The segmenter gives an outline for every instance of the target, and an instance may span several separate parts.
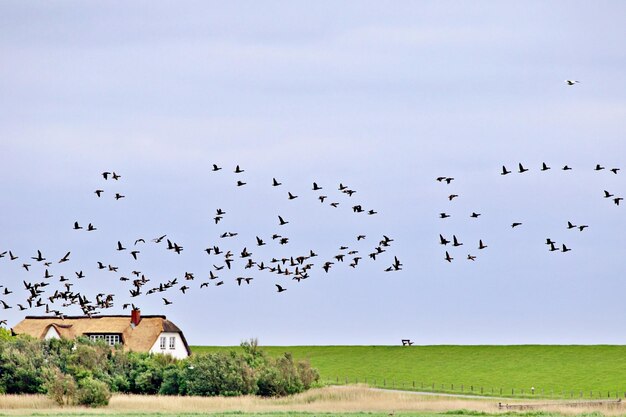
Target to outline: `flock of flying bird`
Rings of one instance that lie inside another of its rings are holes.
[[[545,242],[550,252],[560,252],[565,253],[573,250],[563,243],[559,246],[555,241],[548,237]],[[452,247],[457,248],[464,245],[455,234],[452,237],[452,241],[443,236],[443,234],[439,234],[439,244],[446,246],[451,243]],[[624,198],[615,195],[607,190],[603,190],[603,198],[607,199],[612,198],[613,203],[618,206]],[[590,226],[585,224],[577,225],[567,219],[566,226],[567,230],[576,229],[581,232]],[[439,182],[449,184],[455,181],[453,177],[440,176],[435,179]],[[523,174],[529,171],[522,163],[518,163],[517,174]],[[479,250],[483,250],[488,247],[480,238],[476,247]],[[445,250],[444,260],[448,262],[452,262],[453,258],[449,251]],[[503,166],[500,175],[505,176],[514,172]],[[476,220],[483,215],[481,213],[473,212],[469,216],[469,218]],[[439,212],[439,218],[444,220],[452,216],[446,212]],[[593,169],[596,172],[605,170],[607,168],[597,163]],[[544,161],[539,171],[545,172],[551,169]],[[460,195],[452,193],[448,195],[447,199],[451,202]],[[518,221],[511,222],[511,228],[516,228],[524,224]],[[610,168],[609,171],[616,175],[620,172],[620,168]],[[477,256],[470,253],[466,259],[471,261],[475,261]],[[563,171],[569,171],[573,169],[569,166],[565,165],[560,169]],[[569,85],[573,85],[579,81],[573,82],[567,81]]]
[[[354,242],[341,245],[331,258],[316,263],[318,255],[313,248],[304,253],[294,253],[289,255],[264,258],[253,256],[253,246],[257,248],[274,244],[281,248],[289,247],[290,220],[284,218],[282,214],[276,214],[276,231],[267,237],[255,236],[247,245],[240,243],[236,250],[228,245],[237,241],[239,233],[230,231],[217,234],[214,240],[221,242],[212,244],[202,250],[211,259],[212,267],[208,272],[196,273],[187,271],[177,277],[158,282],[136,268],[131,271],[120,271],[118,266],[102,261],[96,261],[97,270],[119,275],[118,280],[129,287],[123,308],[138,308],[140,297],[160,293],[164,305],[173,304],[172,297],[165,297],[165,291],[178,291],[185,295],[195,287],[197,291],[211,286],[219,287],[230,281],[238,286],[251,285],[261,272],[298,283],[309,278],[315,269],[328,273],[341,264],[354,268],[361,267],[364,261],[373,262],[385,257],[394,240],[385,235],[375,239],[367,253],[361,253],[360,242],[369,242],[365,233],[349,238]],[[32,274],[35,266],[43,270],[41,279],[23,279],[22,283],[26,296],[25,300],[12,305],[2,299],[16,292],[18,288],[0,285],[0,308],[5,309],[18,308],[22,310],[38,309],[62,318],[66,315],[64,310],[76,305],[86,315],[91,317],[113,307],[118,296],[113,293],[99,293],[92,299],[86,294],[73,290],[74,282],[88,277],[83,268],[74,272],[74,276],[55,275],[54,266],[71,261],[71,250],[58,260],[49,259],[41,250],[36,250],[36,255],[28,257],[19,256],[11,250],[0,251],[0,261],[19,262],[24,271]],[[113,250],[119,253],[128,253],[132,258],[133,265],[140,265],[144,245],[157,245],[179,256],[185,249],[184,245],[163,234],[151,239],[137,238],[131,245],[118,239]],[[313,182],[311,190],[319,202],[337,208],[345,203],[331,199],[325,188]],[[357,215],[372,216],[378,214],[375,209],[364,209],[361,204],[350,204],[350,210]],[[98,228],[91,222],[85,226],[75,221],[72,228],[74,232],[97,232]],[[394,255],[393,261],[384,268],[385,272],[402,271],[402,262]],[[222,208],[217,208],[210,223],[217,225],[228,215]],[[336,190],[350,198],[357,192],[341,182]],[[115,172],[102,172],[105,181],[118,181],[123,177]],[[278,293],[287,292],[288,284],[282,282],[274,284]],[[233,276],[235,263],[239,263],[239,268],[249,272],[242,276]],[[109,193],[104,189],[99,188],[94,191],[96,198],[103,198]],[[287,190],[285,199],[290,202],[300,197]],[[237,165],[233,172],[239,177],[246,171]],[[270,184],[274,187],[281,187],[282,183],[274,177]],[[243,178],[236,181],[236,187],[243,187],[247,184]],[[117,201],[126,197],[116,191],[112,197]],[[211,170],[215,173],[223,169],[214,163]],[[47,288],[57,280],[55,292]],[[1,320],[0,325],[6,324],[6,320]]]

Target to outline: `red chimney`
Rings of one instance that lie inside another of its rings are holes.
[[[133,326],[137,326],[141,320],[140,311],[139,309],[133,309],[131,312],[131,323]]]

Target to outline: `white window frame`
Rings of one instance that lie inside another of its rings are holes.
[[[89,337],[91,341],[104,340],[109,346],[113,346],[116,344],[120,344],[121,342],[121,338],[119,334],[90,334]]]
[[[176,348],[175,345],[176,337],[174,336],[170,336],[169,339],[169,348],[170,350],[174,350]]]
[[[166,346],[166,338],[165,336],[161,336],[160,339],[160,348],[161,350],[165,350]]]

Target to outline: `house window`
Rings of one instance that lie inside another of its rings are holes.
[[[164,350],[166,347],[166,337],[162,336],[164,337],[160,337],[160,349]]]
[[[176,338],[174,337],[170,337],[169,340],[169,349],[175,349],[175,342]]]
[[[104,340],[108,345],[113,346],[121,343],[121,338],[119,334],[90,334],[89,337],[91,341]]]

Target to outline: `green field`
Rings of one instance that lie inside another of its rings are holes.
[[[592,398],[626,397],[626,346],[606,345],[583,346],[579,345],[450,346],[440,345],[436,346],[292,346],[287,347],[269,346],[261,348],[271,355],[279,355],[284,352],[291,352],[296,359],[308,359],[319,372],[323,382],[345,384],[358,382],[380,387],[430,391],[481,394],[511,396],[531,396],[531,387],[535,387],[535,397],[542,397]],[[240,347],[191,346],[194,353],[234,350]]]

